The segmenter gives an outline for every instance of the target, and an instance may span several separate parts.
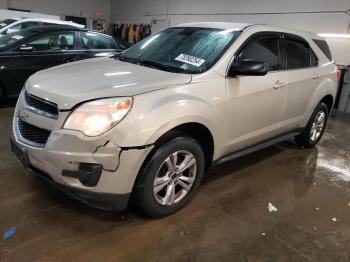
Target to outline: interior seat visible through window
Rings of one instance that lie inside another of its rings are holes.
[[[59,45],[60,49],[69,49],[67,38],[63,35],[61,37],[60,35],[59,41]]]
[[[44,51],[65,50],[70,50],[74,49],[74,39],[75,37],[74,32],[57,32],[53,33],[50,33],[40,37],[28,43],[27,45],[33,47],[35,51]]]

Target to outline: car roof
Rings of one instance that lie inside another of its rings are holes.
[[[193,23],[184,23],[173,26],[174,27],[193,27],[208,28],[212,28],[228,30],[238,30],[236,31],[242,30],[251,25],[251,24],[242,23],[226,22],[195,22]]]
[[[195,22],[191,23],[184,23],[173,26],[174,27],[192,27],[209,28],[213,28],[227,30],[242,31],[248,28],[254,28],[261,31],[273,31],[282,32],[299,35],[305,37],[316,39],[323,39],[323,38],[314,33],[305,31],[287,28],[280,27],[261,24],[238,23],[234,22]]]
[[[83,28],[78,28],[73,26],[65,25],[49,25],[45,26],[38,26],[25,29],[24,29],[20,31],[25,31],[29,32],[31,31],[39,33],[45,32],[56,31],[67,31],[65,30],[74,31],[79,31],[95,33],[100,34],[113,38],[112,36],[89,29]]]
[[[260,31],[272,31],[285,33],[290,34],[292,34],[303,37],[303,38],[316,39],[324,39],[315,33],[301,30],[284,27],[275,26],[259,24],[253,24],[255,25],[250,25],[252,26],[248,29],[252,29]]]
[[[57,19],[49,18],[44,18],[26,17],[17,17],[15,18],[10,18],[13,20],[24,22],[31,22],[35,21],[40,22],[52,23],[59,24],[70,25],[74,25],[84,27],[84,25],[82,25],[75,23],[71,21],[65,21]]]

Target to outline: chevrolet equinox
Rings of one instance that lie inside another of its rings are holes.
[[[11,142],[12,150],[23,165],[36,171],[53,184],[70,195],[89,205],[108,210],[124,210],[130,201],[146,214],[153,217],[161,217],[174,213],[187,205],[198,189],[205,171],[213,165],[232,159],[293,137],[297,145],[306,148],[315,146],[321,138],[336,96],[337,82],[337,70],[326,42],[315,34],[268,26],[231,23],[191,23],[171,27],[151,36],[128,49],[118,56],[81,61],[59,66],[39,72],[30,77],[23,88],[15,110]]]

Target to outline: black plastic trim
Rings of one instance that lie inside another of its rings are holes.
[[[126,209],[128,205],[131,193],[125,194],[115,194],[107,193],[93,192],[75,188],[58,183],[53,180],[47,173],[42,171],[34,166],[30,165],[30,168],[40,177],[46,181],[54,187],[65,194],[78,201],[84,204],[92,207],[98,209],[106,211],[121,211]]]
[[[102,165],[98,164],[88,163],[81,163],[78,170],[63,170],[62,172],[62,176],[79,179],[80,182],[85,186],[89,187],[93,187],[97,185],[101,176],[102,170]]]
[[[295,130],[295,131],[278,136],[271,139],[266,140],[262,142],[242,149],[228,154],[214,161],[213,162],[212,166],[218,165],[225,162],[235,159],[240,157],[260,150],[278,143],[284,141],[297,135],[302,131],[299,130]]]

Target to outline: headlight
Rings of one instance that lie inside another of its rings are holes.
[[[76,108],[69,116],[65,123],[63,127],[65,129],[77,130],[82,132],[87,136],[97,136],[102,134],[109,130],[113,127],[120,121],[124,118],[131,108],[132,104],[132,98],[128,97],[124,97],[120,98],[112,98],[97,100],[85,103]]]

